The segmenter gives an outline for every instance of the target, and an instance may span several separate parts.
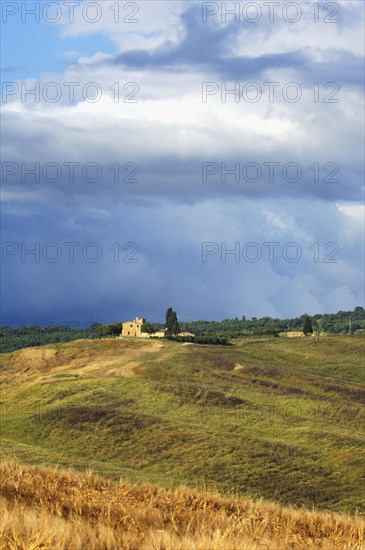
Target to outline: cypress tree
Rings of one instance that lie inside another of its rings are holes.
[[[313,332],[312,323],[310,317],[306,314],[305,313],[303,329],[303,333],[307,336],[307,334],[313,334]]]

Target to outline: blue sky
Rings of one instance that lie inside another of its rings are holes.
[[[152,321],[162,321],[165,309],[172,305],[181,320],[265,316],[284,317],[350,309],[363,303],[363,197],[364,174],[363,135],[364,4],[350,1],[319,2],[317,15],[307,2],[280,2],[272,21],[261,3],[240,2],[237,14],[224,16],[224,2],[117,2],[95,2],[79,1],[72,22],[66,2],[58,1],[60,20],[51,24],[54,6],[45,14],[40,3],[39,21],[22,11],[24,2],[2,2],[2,75],[2,322],[15,324],[112,322],[142,315]],[[38,88],[39,97],[24,92]]]
[[[20,17],[8,15],[2,26],[2,36],[1,41],[2,45],[1,64],[3,81],[11,81],[32,77],[36,78],[46,71],[60,72],[74,59],[79,55],[91,55],[96,51],[101,50],[111,54],[116,53],[117,49],[112,41],[105,34],[94,34],[80,37],[62,35],[57,27],[42,19],[37,24],[31,22],[31,18],[27,16],[25,24],[21,22]]]

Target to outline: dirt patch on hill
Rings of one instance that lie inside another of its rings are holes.
[[[152,347],[153,347],[153,350],[159,351],[164,348],[165,348],[165,345],[161,344],[156,342],[157,343],[154,343]]]
[[[42,348],[31,348],[23,349],[13,353],[14,361],[14,365],[20,365],[24,367],[37,367],[41,363],[49,362],[57,356],[56,350],[40,347]]]
[[[63,344],[23,349],[8,354],[2,371],[0,375],[0,381],[9,382],[14,378],[28,381],[55,382],[60,379],[62,375],[80,377],[128,377],[136,375],[135,369],[143,363],[147,354],[161,354],[166,346],[159,342],[151,342],[140,340],[106,339],[104,340],[82,340]]]
[[[237,371],[241,371],[246,369],[246,366],[242,364],[238,363],[236,363],[234,369],[232,370]]]

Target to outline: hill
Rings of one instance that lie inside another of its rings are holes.
[[[73,471],[22,466],[14,463],[7,463],[0,466],[1,491],[0,548],[59,550],[66,548],[77,550],[91,549],[158,550],[256,550],[261,549],[280,550],[313,549],[333,550],[346,549],[361,550],[363,541],[365,522],[362,518],[352,518],[342,514],[319,512],[283,507],[265,501],[253,502],[244,498],[223,497],[217,494],[201,494],[183,487],[170,491],[147,484],[136,486],[126,482],[114,483],[89,473],[82,475]]]
[[[242,495],[254,500],[264,498],[285,505],[291,504],[356,514],[364,513],[363,417],[364,413],[363,366],[364,343],[360,338],[332,337],[319,339],[264,339],[238,340],[231,347],[120,339],[88,340],[21,350],[3,355],[0,376],[2,388],[1,432],[3,458],[9,459],[15,456],[23,463],[76,468],[82,470],[88,468],[117,481],[121,476],[134,482],[146,481],[173,489],[181,484],[198,489]]]

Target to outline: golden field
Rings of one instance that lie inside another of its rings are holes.
[[[23,466],[15,462],[6,462],[0,466],[1,488],[1,549],[23,550],[94,549],[157,550],[284,550],[288,549],[359,550],[364,548],[364,519],[343,514],[287,507],[261,500],[255,501],[242,497],[224,496],[217,494],[203,493],[181,486],[174,490],[164,489],[154,485],[145,483],[134,485],[128,482],[114,482],[93,474],[38,466]]]

